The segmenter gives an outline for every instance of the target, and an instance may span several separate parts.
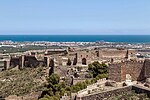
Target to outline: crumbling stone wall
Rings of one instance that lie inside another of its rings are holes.
[[[145,70],[149,70],[150,65],[149,61],[144,64],[144,62],[142,61],[126,61],[124,62],[112,64],[109,66],[109,79],[112,80],[119,82],[127,80],[126,79],[126,74],[129,74],[132,78],[133,81],[140,81],[145,79],[145,72],[148,72]]]
[[[121,74],[121,64],[113,64],[108,67],[109,69],[108,68],[109,75],[109,79],[112,80],[119,82],[122,81]]]
[[[10,62],[10,63],[9,67],[7,63],[7,67],[12,68],[17,66],[20,68],[18,69],[23,69],[23,67],[38,67],[39,65],[43,65],[43,66],[49,63],[46,62],[45,64],[45,60],[41,61],[42,60],[37,60],[35,56],[31,55],[26,55],[24,56],[25,55],[18,57],[11,57]],[[5,66],[3,67],[6,67],[6,63]]]
[[[124,58],[126,56],[127,50],[123,50],[111,49],[113,50],[109,49],[111,50],[103,50],[99,51],[102,53],[100,53],[102,57],[109,57],[107,58],[111,57],[115,57]]]
[[[12,57],[10,60],[10,66],[12,66],[8,68],[19,66],[20,70],[21,69],[24,67],[39,67],[37,66],[41,65],[49,67],[50,65],[50,58],[48,57],[52,57],[55,58],[55,66],[59,66],[63,65],[63,57],[65,57],[71,60],[71,66],[74,65],[85,65],[85,64],[87,65],[93,62],[94,61],[102,61],[102,59],[104,59],[109,58],[106,60],[109,60],[114,57],[118,57],[119,59],[119,57],[124,58],[126,54],[126,50],[120,50],[114,49],[110,50],[107,49],[103,50],[86,50],[82,51],[68,52],[65,50],[61,50],[47,51],[46,55],[44,55],[46,53],[42,52],[45,53],[42,55],[45,57],[42,57],[41,58],[42,54],[40,54],[39,60],[36,55],[38,54],[36,52],[32,52],[30,55],[26,55],[18,57]],[[66,54],[64,55],[59,55],[61,54]]]
[[[19,57],[11,57],[10,62],[10,68],[17,67],[15,66],[19,65]]]
[[[91,50],[77,51],[76,52],[77,55],[76,56],[77,60],[76,58],[77,62],[77,64],[82,64],[83,59],[86,59],[87,64],[89,64],[93,61],[98,61],[102,59],[109,58],[107,59],[115,58],[113,59],[118,58],[123,59],[127,56],[127,52],[128,54],[131,53],[127,50],[123,50],[111,49],[103,49],[101,50]],[[74,57],[75,59],[75,54]]]
[[[35,56],[25,56],[25,65],[23,66],[28,67],[37,67],[39,65],[38,61]]]
[[[79,64],[83,64],[83,59],[87,60],[86,61],[86,64],[89,64],[91,60],[91,58],[92,56],[90,51],[79,51],[81,52],[77,52],[77,63]]]
[[[129,62],[125,62],[124,66],[126,67],[126,74],[130,74],[132,78],[133,81],[140,81],[145,79],[144,74],[144,62],[142,61],[137,61],[139,62],[135,61],[127,61]]]

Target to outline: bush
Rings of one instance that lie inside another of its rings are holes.
[[[85,80],[85,83],[88,85],[92,84],[91,83],[91,81],[89,80]]]
[[[60,77],[56,74],[52,74],[48,79],[49,84],[54,84],[52,85],[57,84],[58,84],[60,79]]]
[[[93,63],[88,65],[88,69],[91,74],[92,74],[92,75],[94,79],[97,75],[102,74],[107,74],[109,72],[107,71],[108,69],[106,65],[107,64],[102,63],[101,65],[99,62],[93,62]]]
[[[108,74],[100,74],[96,76],[97,81],[98,80],[104,78],[108,78]]]

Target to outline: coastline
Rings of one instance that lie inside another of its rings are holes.
[[[102,41],[107,42],[114,42],[119,43],[117,42],[132,43],[150,43],[150,35],[0,35],[0,41],[5,41],[22,42],[32,42],[36,41],[35,42],[39,41],[50,42],[98,42],[96,41],[104,42]]]

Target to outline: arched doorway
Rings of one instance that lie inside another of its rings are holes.
[[[69,66],[71,66],[72,63],[70,59],[68,59],[67,64]]]
[[[82,61],[82,65],[86,65],[86,58],[83,58]]]
[[[96,51],[96,56],[99,57],[99,51]]]

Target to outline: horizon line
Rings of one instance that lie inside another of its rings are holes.
[[[0,34],[0,36],[14,35],[150,35],[150,34]]]

